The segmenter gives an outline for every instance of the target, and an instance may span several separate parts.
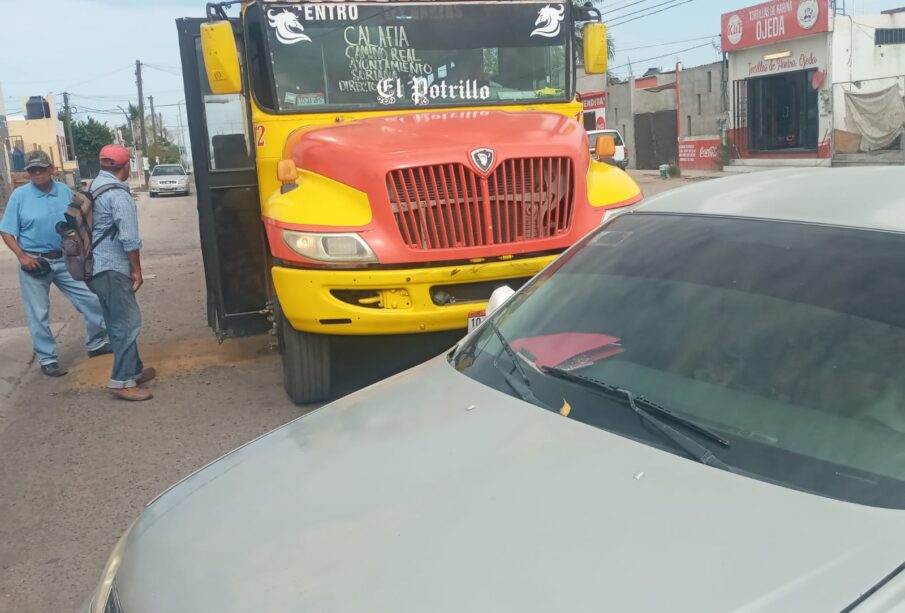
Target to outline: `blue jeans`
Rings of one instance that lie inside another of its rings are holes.
[[[101,307],[96,296],[88,289],[84,283],[73,279],[67,270],[63,259],[48,260],[52,272],[41,277],[35,277],[19,269],[19,280],[34,351],[41,365],[57,362],[56,343],[49,324],[49,293],[52,282],[85,318],[87,331],[85,343],[89,350],[96,350],[104,345],[107,337]]]
[[[141,327],[141,313],[133,291],[131,278],[117,271],[107,270],[93,276],[87,283],[90,290],[97,295],[105,318],[114,356],[113,369],[107,387],[113,389],[131,388],[136,386],[136,379],[144,369],[138,352],[137,341]]]

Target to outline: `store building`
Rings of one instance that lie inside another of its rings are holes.
[[[577,95],[583,106],[581,121],[586,130],[604,129],[606,124],[605,116],[606,102],[606,78],[604,74],[587,74],[582,67],[578,67],[576,71],[576,89]]]
[[[892,87],[891,82],[902,82],[905,41],[905,11],[888,11],[882,15],[853,17],[837,13],[836,3],[829,0],[774,0],[722,15],[722,47],[727,56],[727,86],[731,100],[728,135],[729,154],[732,165],[830,165],[837,154],[836,139],[860,142],[860,135],[875,132],[884,115],[897,114],[893,90],[887,94],[888,107],[879,112],[880,104],[867,103],[867,112],[851,112],[851,104],[861,108],[858,96]],[[861,92],[852,92],[846,84],[859,83]],[[904,114],[905,108],[900,91],[897,98]],[[885,146],[894,145],[895,136]],[[847,138],[840,131],[851,131]]]
[[[607,95],[606,91],[589,91],[587,92],[580,92],[579,96],[583,107],[582,118],[583,127],[589,131],[606,129],[606,107]]]

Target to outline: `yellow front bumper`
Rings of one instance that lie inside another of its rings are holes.
[[[279,267],[272,267],[273,282],[284,314],[295,329],[311,333],[350,335],[372,335],[432,332],[467,328],[467,313],[485,308],[486,302],[473,302],[439,306],[431,300],[431,286],[461,284],[532,276],[554,260],[556,255],[515,260],[453,266],[397,270],[308,270]],[[332,290],[373,290],[379,294],[381,300],[372,299],[369,306],[349,303],[334,296]]]

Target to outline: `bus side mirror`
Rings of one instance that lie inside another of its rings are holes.
[[[583,27],[584,71],[589,74],[602,74],[607,72],[608,65],[607,42],[607,29],[605,24],[599,23],[587,23]]]
[[[212,93],[218,95],[242,93],[242,84],[238,52],[232,26],[229,21],[216,21],[202,24],[200,28],[202,49],[205,69]]]
[[[614,157],[616,152],[615,137],[608,135],[601,135],[596,139],[595,146],[595,157],[599,160],[610,159]]]

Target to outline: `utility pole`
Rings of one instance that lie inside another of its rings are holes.
[[[143,87],[141,69],[141,62],[136,59],[136,76],[138,92],[138,104],[140,128],[141,146],[141,151],[137,161],[139,165],[139,173],[143,180],[143,184],[147,186],[149,172],[144,168],[143,157],[148,154],[144,109]]]
[[[72,133],[72,122],[71,111],[69,103],[69,92],[63,92],[64,105],[64,109],[66,116],[66,127],[67,149],[67,155],[69,160],[76,160],[75,144]]]
[[[184,137],[182,117],[182,101],[178,105],[178,134],[180,146],[181,154],[184,157],[186,154],[185,142]]]
[[[150,107],[152,122],[152,141],[156,144],[158,141],[158,129],[157,116],[154,109],[154,103],[153,96],[149,96]]]

